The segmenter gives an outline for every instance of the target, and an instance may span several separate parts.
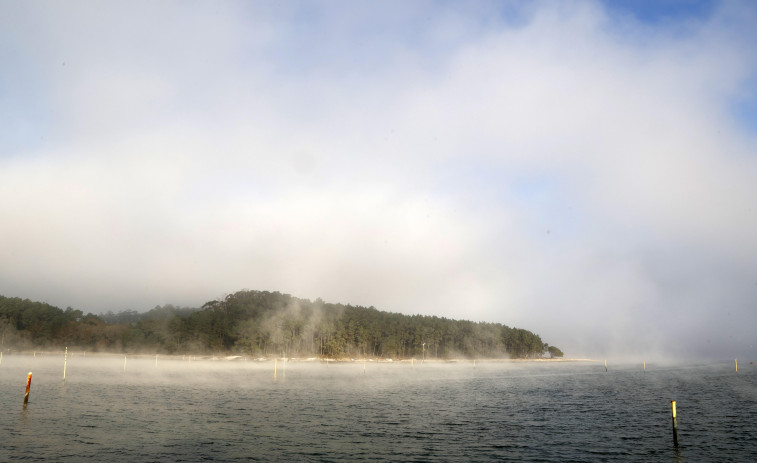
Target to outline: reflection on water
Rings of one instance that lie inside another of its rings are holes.
[[[69,357],[66,384],[62,380],[62,359],[6,355],[0,368],[0,436],[0,454],[10,460],[99,461],[431,461],[751,461],[757,452],[757,373],[753,367],[735,374],[731,365],[681,367],[637,366],[606,371],[600,363],[459,363],[455,364],[409,363],[287,364],[285,378],[279,363],[277,381],[273,381],[273,363],[169,360],[129,359],[125,372],[123,357]],[[670,399],[678,402],[679,449],[673,448]],[[21,410],[27,371],[35,371],[28,408]]]

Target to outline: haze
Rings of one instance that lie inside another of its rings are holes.
[[[93,312],[148,309],[165,304],[194,307],[242,288],[287,292],[298,297],[369,306],[388,311],[494,322],[530,329],[572,357],[675,355],[713,358],[754,357],[757,320],[757,99],[757,7],[751,2],[301,2],[1,2],[0,19],[0,293]]]

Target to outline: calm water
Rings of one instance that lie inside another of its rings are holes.
[[[757,457],[757,370],[754,365],[741,365],[737,375],[731,363],[678,367],[646,366],[611,367],[608,373],[601,363],[431,364],[322,364],[288,363],[285,373],[280,362],[274,383],[272,363],[168,360],[128,359],[125,373],[123,357],[69,357],[66,385],[62,384],[62,356],[31,357],[6,355],[0,365],[0,461],[130,461],[486,461],[754,461]],[[670,403],[674,398],[678,403],[679,448],[673,447]],[[27,371],[34,371],[29,406],[22,409]]]

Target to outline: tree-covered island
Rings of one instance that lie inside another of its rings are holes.
[[[63,310],[45,303],[0,295],[0,350],[43,348],[75,347],[90,351],[137,353],[144,352],[171,354],[232,354],[256,357],[299,357],[344,358],[366,357],[379,358],[523,358],[563,357],[560,349],[542,342],[540,336],[524,329],[508,327],[502,324],[449,319],[435,316],[409,315],[380,311],[374,308],[328,303],[318,299],[312,301],[277,292],[259,291],[240,291],[218,300],[209,301],[200,308],[178,308],[171,305],[159,306],[145,313],[129,310],[117,313],[87,314],[69,307]]]

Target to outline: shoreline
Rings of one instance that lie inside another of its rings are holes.
[[[467,363],[560,363],[583,362],[598,362],[594,359],[582,358],[534,358],[530,359],[506,358],[454,358],[442,359],[438,358],[430,359],[409,358],[395,359],[391,358],[359,357],[330,358],[324,357],[257,357],[241,355],[206,354],[182,354],[136,353],[99,352],[69,349],[67,352],[68,358],[89,358],[125,357],[133,359],[156,359],[182,361],[199,361],[252,362],[261,363],[279,361],[285,361],[289,363],[361,363],[365,362],[376,363],[421,363],[444,364]],[[7,350],[3,354],[10,357],[21,356],[28,356],[43,358],[50,357],[56,358],[66,356],[66,350],[30,350]]]

